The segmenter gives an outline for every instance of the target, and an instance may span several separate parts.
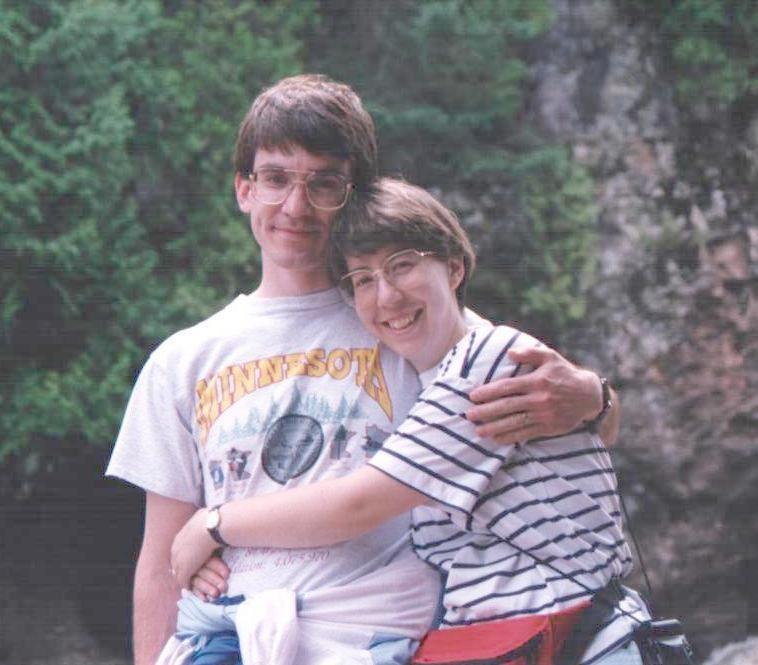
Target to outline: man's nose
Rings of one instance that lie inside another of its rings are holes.
[[[283,211],[287,214],[294,217],[301,216],[311,212],[312,207],[308,198],[307,194],[305,181],[295,181],[290,190],[282,205]]]

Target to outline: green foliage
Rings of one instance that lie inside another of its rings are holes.
[[[478,250],[480,262],[488,268],[478,269],[472,284],[472,295],[481,311],[496,319],[520,320],[531,331],[543,336],[555,339],[573,323],[583,318],[586,313],[585,295],[594,276],[597,208],[595,204],[594,183],[584,168],[573,162],[567,150],[559,147],[533,151],[519,161],[515,190],[512,195],[515,211],[508,211],[506,222],[498,221],[479,237]]]
[[[717,112],[754,97],[758,91],[758,7],[754,0],[686,0],[633,0],[629,8],[647,20],[659,31],[662,43],[667,51],[678,97],[683,106],[694,104]]]
[[[529,285],[525,290],[524,300],[526,314],[535,314],[556,322],[560,329],[586,316],[585,294],[594,275],[595,237],[594,233],[597,216],[594,182],[584,168],[574,164],[565,150],[545,151],[544,159],[535,164],[535,172],[524,189],[524,206],[533,225],[528,239],[524,239],[524,254],[538,258],[538,279],[526,278]]]
[[[0,356],[3,378],[0,388],[0,460],[20,449],[32,457],[67,439],[105,447],[111,444],[135,373],[147,350],[172,331],[209,313],[234,293],[254,286],[259,259],[244,220],[233,207],[230,157],[239,117],[261,86],[301,68],[302,34],[315,18],[312,4],[290,0],[269,3],[243,2],[163,3],[151,0],[62,0],[25,2],[4,2],[0,15],[0,208],[2,212],[2,251],[0,255]]]
[[[324,71],[355,86],[376,118],[384,171],[401,172],[419,184],[487,196],[488,223],[473,231],[484,265],[473,284],[472,301],[491,317],[512,319],[518,311],[555,334],[583,314],[583,291],[591,269],[594,210],[591,181],[562,148],[546,146],[528,120],[526,54],[553,21],[550,0],[390,0],[380,3],[303,0],[179,2],[175,0],[0,0],[0,208],[2,212],[0,263],[0,460],[18,459],[28,474],[51,467],[68,445],[73,451],[111,444],[134,377],[147,352],[171,332],[205,316],[237,292],[254,287],[260,260],[243,218],[236,211],[232,195],[230,154],[240,116],[263,85],[303,69]]]
[[[413,181],[446,185],[485,171],[495,172],[512,158],[512,149],[523,134],[519,115],[523,112],[523,87],[527,70],[521,51],[551,25],[553,19],[549,0],[483,0],[474,3],[463,0],[436,0],[422,3],[397,0],[381,3],[328,3],[333,12],[328,28],[312,46],[312,59],[317,67],[355,84],[377,123],[382,163],[389,171],[400,171]],[[339,40],[345,44],[339,51],[328,47]],[[345,59],[344,52],[355,54]]]
[[[491,0],[485,1],[437,0],[421,3],[397,0],[381,3],[329,3],[333,13],[312,50],[312,60],[332,75],[355,82],[377,122],[383,170],[404,175],[411,181],[447,190],[458,188],[473,196],[477,192],[497,199],[486,211],[492,217],[483,229],[470,229],[480,254],[480,264],[468,297],[481,311],[496,319],[526,317],[528,324],[553,337],[584,315],[584,297],[593,266],[595,221],[594,192],[587,173],[572,163],[565,150],[544,144],[531,122],[526,106],[528,78],[526,54],[554,22],[549,0]],[[326,48],[340,37],[354,57]]]

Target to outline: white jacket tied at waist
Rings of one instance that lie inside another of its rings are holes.
[[[179,630],[166,644],[155,665],[185,665],[190,663],[199,635],[188,635],[183,617],[206,615],[209,622],[226,624],[218,630],[237,630],[243,665],[376,665],[377,661],[370,651],[371,646],[380,637],[395,638],[407,645],[409,659],[416,643],[428,630],[437,607],[440,589],[439,575],[433,569],[419,565],[418,559],[410,551],[379,569],[343,586],[325,587],[298,594],[288,589],[271,589],[246,595],[245,600],[237,605],[221,606],[203,602],[186,592],[179,602]]]

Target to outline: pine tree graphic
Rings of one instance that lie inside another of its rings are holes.
[[[347,443],[355,434],[355,432],[350,431],[341,424],[340,424],[336,431],[331,443],[330,452],[330,459],[340,459],[344,456],[349,456],[346,450]]]

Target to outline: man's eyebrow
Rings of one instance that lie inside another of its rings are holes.
[[[288,169],[280,165],[273,163],[265,162],[255,166],[255,170],[266,169],[279,170],[283,171]]]
[[[255,166],[255,170],[266,169],[272,169],[284,171],[292,171],[300,173],[314,173],[326,175],[338,175],[344,178],[349,178],[349,176],[340,170],[340,167],[336,166],[305,170],[291,169],[276,163],[264,162],[263,163]]]

